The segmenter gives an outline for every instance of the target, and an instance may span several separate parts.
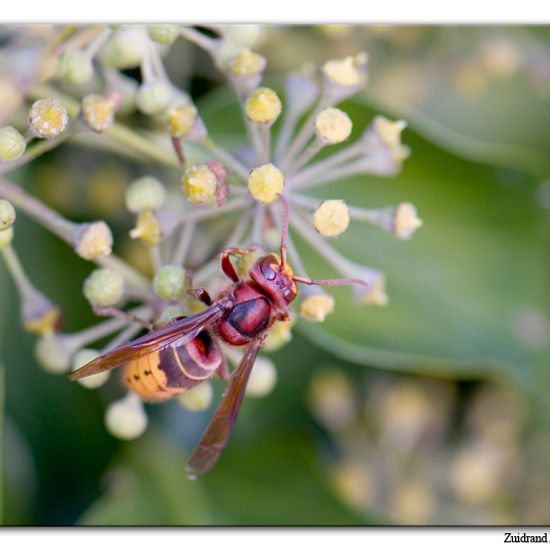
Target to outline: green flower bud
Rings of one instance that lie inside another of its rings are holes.
[[[73,357],[71,366],[72,372],[77,370],[98,357],[101,354],[95,349],[84,348],[77,352]],[[110,378],[110,371],[105,371],[100,373],[96,374],[77,380],[79,384],[88,389],[95,389],[100,387]]]
[[[20,158],[26,150],[26,142],[24,138],[16,129],[11,126],[0,128],[0,162],[12,161]]]
[[[144,176],[132,182],[127,191],[126,196],[126,206],[129,211],[134,213],[138,213],[144,210],[156,210],[160,208],[164,205],[166,198],[166,192],[165,188],[161,182],[155,178],[150,176]]]
[[[13,206],[8,200],[0,199],[0,232],[10,227],[14,224],[16,218],[16,214],[15,210]]]
[[[92,306],[105,307],[113,306],[119,302],[122,296],[124,289],[124,279],[119,273],[107,268],[103,268],[93,271],[85,281],[83,287],[83,293]]]
[[[149,25],[147,28],[147,32],[150,39],[160,44],[170,45],[176,40],[179,34],[179,27],[176,25]]]
[[[57,71],[57,76],[62,79],[71,84],[82,84],[88,82],[93,76],[94,71],[92,62],[88,55],[79,50],[64,51],[60,56]]]
[[[161,113],[169,107],[173,97],[173,95],[169,87],[162,81],[143,84],[138,91],[136,100],[137,106],[144,114],[151,115],[156,115]]]
[[[105,413],[105,423],[108,430],[113,436],[120,439],[129,440],[137,438],[144,433],[148,423],[148,419],[141,401],[137,395],[130,393],[124,398],[110,404]]]
[[[103,62],[108,65],[118,69],[125,69],[138,66],[146,52],[147,48],[147,37],[143,29],[139,27],[127,27],[116,30],[109,39],[102,49],[100,56]]]
[[[1,250],[7,246],[12,243],[14,233],[13,228],[13,226],[11,226],[6,229],[0,231],[0,250]]]
[[[259,355],[256,360],[245,392],[248,397],[263,397],[272,391],[277,381],[277,373],[275,365],[272,361]]]
[[[211,383],[206,381],[183,393],[177,398],[182,407],[188,410],[195,411],[202,411],[208,409],[212,403],[213,395],[213,389]]]
[[[161,267],[155,275],[153,282],[153,288],[156,294],[162,298],[168,300],[173,300],[182,296],[185,291],[186,276],[185,271],[182,267],[173,265],[166,265]]]
[[[70,367],[70,357],[71,353],[65,344],[63,337],[55,333],[51,333],[43,336],[37,340],[35,347],[35,356],[38,362],[43,368],[47,372],[54,374],[59,374],[67,372]]]

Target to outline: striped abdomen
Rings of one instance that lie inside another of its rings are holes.
[[[168,399],[177,394],[182,393],[212,376],[222,364],[222,353],[207,331],[202,331],[199,335],[186,344],[177,347],[169,346],[157,352],[152,353],[129,363],[124,370],[124,380],[129,389],[137,393],[146,400],[161,400]]]

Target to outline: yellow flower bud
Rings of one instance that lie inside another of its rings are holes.
[[[404,120],[392,121],[383,116],[377,116],[374,120],[374,128],[381,140],[390,150],[394,158],[399,161],[404,160],[408,155],[408,151],[401,143],[401,135],[407,124]]]
[[[196,204],[201,204],[214,199],[218,182],[215,172],[206,164],[198,164],[186,170],[182,178],[183,191],[188,200]]]
[[[14,128],[10,126],[0,128],[0,162],[4,162],[16,160],[22,156],[26,149],[26,142],[24,137]]]
[[[313,291],[302,299],[300,304],[299,311],[304,318],[312,322],[321,322],[325,320],[326,316],[333,312],[335,303],[332,296],[322,291]]]
[[[283,192],[284,186],[284,177],[282,172],[273,164],[269,163],[256,168],[251,171],[248,180],[248,189],[254,199],[263,204],[269,204],[274,202],[278,199],[278,195]]]
[[[104,132],[112,126],[114,118],[115,108],[115,104],[111,99],[98,95],[88,95],[82,99],[82,104],[83,116],[90,127],[97,132]]]
[[[16,218],[16,214],[15,210],[13,206],[8,200],[0,199],[0,231],[4,230],[10,227],[14,224]]]
[[[253,122],[263,124],[273,124],[280,115],[282,108],[281,102],[276,92],[269,88],[259,88],[250,95],[246,101],[245,106],[245,112],[248,119]]]
[[[13,226],[11,226],[6,229],[2,230],[0,230],[0,250],[11,244],[14,235]]]
[[[162,238],[162,229],[157,216],[151,210],[144,210],[138,214],[135,228],[130,231],[130,237],[133,239],[139,238],[150,244],[158,244]]]
[[[349,116],[341,110],[336,108],[327,108],[320,112],[315,121],[315,128],[318,136],[324,143],[331,144],[335,144],[340,143],[348,139],[352,130],[352,122]]]
[[[246,49],[239,54],[231,63],[229,67],[230,72],[235,76],[242,77],[246,77],[258,75],[260,73],[264,70],[266,63],[266,59],[262,56],[250,50]]]
[[[395,215],[394,222],[394,234],[400,239],[408,240],[416,230],[423,225],[422,219],[418,219],[416,207],[410,203],[402,203],[398,205]]]
[[[245,395],[249,397],[263,397],[270,393],[276,385],[277,379],[277,371],[275,365],[271,360],[261,356],[257,356],[256,360],[245,391]]]
[[[114,437],[125,440],[135,439],[143,434],[148,424],[148,419],[141,401],[137,395],[129,393],[126,397],[110,404],[105,413],[105,423],[108,430]]]
[[[148,36],[154,41],[160,44],[169,45],[173,43],[177,38],[179,34],[179,27],[176,25],[148,25],[147,30]]]
[[[314,223],[315,227],[320,234],[326,237],[336,237],[343,233],[347,228],[349,224],[350,218],[349,210],[346,204],[343,200],[324,200],[314,213]]]
[[[158,210],[165,204],[166,198],[166,190],[163,184],[156,178],[149,176],[144,176],[133,181],[128,188],[126,195],[126,206],[129,211],[134,213],[138,213],[144,210]]]
[[[197,109],[192,105],[184,105],[173,108],[168,111],[168,125],[170,133],[173,137],[183,139],[191,132],[197,120],[198,116]]]
[[[82,224],[76,240],[75,250],[78,255],[87,260],[92,260],[99,257],[111,254],[113,242],[113,237],[110,229],[104,221],[98,221],[92,223]]]
[[[292,328],[295,322],[295,318],[294,317],[287,321],[275,321],[270,329],[262,350],[269,352],[276,351],[281,348],[292,340]]]
[[[57,68],[57,76],[62,79],[71,84],[82,84],[88,82],[93,76],[94,71],[92,62],[89,56],[84,52],[77,50],[72,50],[70,51],[66,51],[61,54]]]
[[[178,402],[186,409],[192,411],[202,411],[208,409],[212,403],[213,395],[213,388],[209,381],[205,381],[178,396]]]
[[[124,279],[119,273],[108,268],[101,268],[93,271],[86,279],[83,286],[83,293],[92,306],[103,307],[108,307],[116,305],[122,297],[124,289]]]
[[[335,83],[342,86],[351,87],[359,85],[361,82],[362,76],[357,66],[356,59],[352,56],[348,56],[340,60],[332,60],[328,61],[323,65],[322,70],[325,76]]]
[[[97,350],[84,348],[77,352],[72,359],[72,366],[71,364],[72,371],[76,371],[99,356],[99,352]],[[96,389],[102,386],[110,377],[110,371],[105,371],[100,373],[79,379],[77,382],[84,387],[88,389]]]
[[[38,137],[49,139],[55,138],[65,130],[69,120],[69,115],[67,109],[58,101],[54,99],[41,99],[34,102],[29,113],[29,122],[32,128]]]

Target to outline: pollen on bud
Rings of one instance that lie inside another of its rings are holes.
[[[410,203],[402,203],[398,205],[395,215],[394,222],[394,233],[398,239],[409,240],[416,230],[423,225],[422,221],[417,215],[417,210],[415,206]]]
[[[148,419],[141,401],[137,395],[130,393],[125,397],[110,404],[107,409],[105,415],[105,423],[108,431],[115,437],[125,440],[135,439],[143,434],[148,424]]]
[[[84,348],[77,352],[74,356],[71,363],[71,370],[75,371],[95,359],[100,355],[98,351],[94,349]],[[79,384],[88,389],[96,389],[102,386],[110,378],[110,371],[105,371],[100,373],[95,374],[76,380]]]
[[[135,227],[129,233],[131,238],[135,239],[139,238],[148,243],[154,245],[159,243],[163,237],[160,221],[153,211],[149,210],[144,210],[138,213]]]
[[[2,230],[0,230],[0,251],[9,245],[10,245],[13,240],[14,233],[13,226],[11,226],[6,229]]]
[[[335,237],[340,235],[347,229],[350,219],[349,208],[343,200],[324,200],[314,213],[314,226],[320,234],[326,237]]]
[[[82,107],[83,115],[88,125],[96,132],[103,132],[109,129],[113,125],[115,110],[115,102],[110,98],[92,94],[84,97],[82,100]]]
[[[362,75],[359,69],[358,59],[352,56],[348,56],[340,60],[330,60],[325,63],[322,68],[322,71],[326,78],[339,85],[349,87],[354,87],[360,84],[362,79]]]
[[[254,199],[263,204],[270,204],[274,202],[278,199],[278,195],[284,190],[284,175],[277,167],[270,163],[256,168],[250,172],[248,180],[248,189]]]
[[[170,134],[174,137],[179,138],[184,138],[189,134],[195,123],[198,115],[197,110],[193,105],[183,105],[170,109],[167,114]]]
[[[87,260],[92,260],[100,257],[109,255],[112,251],[113,237],[110,229],[104,221],[99,221],[95,222],[82,224],[78,232],[75,241],[75,250],[78,255]]]
[[[41,99],[34,102],[29,113],[29,123],[38,137],[49,139],[55,138],[65,130],[69,120],[69,115],[67,110],[60,102],[55,99]]]
[[[269,88],[259,88],[250,95],[246,101],[245,106],[245,112],[248,119],[255,123],[271,125],[275,122],[281,113],[282,109],[282,104],[276,92]]]
[[[122,297],[124,289],[124,278],[117,272],[108,268],[101,268],[93,271],[84,282],[83,289],[84,295],[92,306],[103,307],[107,307],[116,305]]]
[[[219,181],[215,170],[207,163],[195,165],[186,170],[182,178],[183,191],[188,200],[196,204],[201,204],[213,200],[216,195],[216,191]]]
[[[26,140],[16,129],[11,126],[0,128],[0,162],[5,162],[19,159],[24,153],[26,149]]]
[[[165,204],[166,198],[166,190],[163,184],[157,179],[151,176],[144,176],[133,181],[128,188],[125,199],[127,209],[133,213],[138,213],[145,210],[158,210]]]
[[[179,395],[177,399],[181,406],[190,411],[203,411],[209,408],[213,399],[213,389],[211,383],[207,381],[205,381],[185,392]]]
[[[157,295],[166,300],[175,300],[183,296],[185,292],[186,280],[186,273],[184,268],[174,265],[163,265],[157,272],[153,280],[153,290]]]
[[[329,314],[330,314],[334,311],[335,303],[334,298],[330,295],[320,290],[310,290],[301,301],[299,309],[301,315],[306,319],[312,322],[323,322]]]
[[[144,84],[139,88],[136,99],[136,103],[139,110],[148,115],[157,115],[165,111],[169,106],[173,98],[173,95],[168,85],[160,81],[155,82],[149,82]]]
[[[316,132],[320,140],[327,144],[335,144],[340,143],[348,139],[352,130],[352,122],[349,116],[342,110],[335,108],[327,108],[320,112],[315,121],[315,126]]]
[[[147,28],[147,32],[150,39],[160,44],[166,45],[170,45],[176,40],[179,34],[179,27],[176,25],[148,25]]]
[[[92,79],[94,72],[92,61],[88,55],[82,51],[78,50],[71,50],[61,53],[57,67],[57,77],[68,83],[77,85],[86,83]]]
[[[35,358],[45,371],[54,374],[59,374],[67,372],[70,367],[70,353],[67,347],[64,343],[63,337],[55,333],[49,333],[38,339],[35,346]]]
[[[0,231],[7,229],[13,225],[15,221],[16,217],[16,213],[14,208],[12,204],[8,201],[4,199],[0,199]]]
[[[248,49],[243,51],[230,63],[229,68],[230,72],[235,76],[240,77],[249,77],[261,74],[265,68],[266,64],[266,59],[262,56]]]
[[[277,371],[275,365],[271,360],[261,356],[258,356],[251,374],[244,394],[249,397],[263,397],[270,393],[276,385],[277,379]]]
[[[292,340],[292,328],[295,323],[295,317],[291,317],[291,319],[287,321],[275,321],[270,329],[262,349],[263,351],[272,352],[280,349]]]

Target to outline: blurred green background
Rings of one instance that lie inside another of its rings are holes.
[[[0,264],[0,345],[3,367],[3,523],[9,525],[192,525],[547,524],[550,520],[550,404],[550,338],[548,253],[550,194],[550,32],[544,27],[389,26],[322,26],[312,27],[264,27],[255,48],[268,58],[267,82],[281,90],[285,71],[364,50],[369,54],[369,82],[365,91],[343,104],[359,134],[378,113],[409,122],[402,139],[412,152],[397,178],[357,177],[324,186],[320,194],[366,207],[413,202],[425,224],[409,241],[400,241],[374,227],[355,223],[334,245],[350,259],[385,271],[389,304],[385,307],[359,307],[346,289],[336,289],[337,309],[321,326],[299,321],[291,343],[271,356],[278,368],[278,384],[267,398],[246,400],[229,446],[213,472],[193,483],[185,478],[185,461],[215,408],[202,414],[185,411],[176,403],[148,407],[151,419],[147,433],[135,442],[124,443],[108,435],[103,424],[104,408],[122,390],[114,380],[96,392],[43,372],[33,357],[34,338],[20,330],[17,298],[4,266]],[[173,174],[75,145],[65,145],[19,174],[18,182],[75,221],[104,216],[115,233],[115,251],[139,262],[144,252],[133,250],[126,237],[131,220],[120,211],[126,184],[146,170],[174,180]],[[14,246],[37,287],[65,310],[66,331],[78,331],[95,321],[80,289],[91,268],[62,243],[21,214],[18,219]],[[243,141],[237,105],[207,57],[181,39],[166,60],[174,82],[192,93],[211,132],[226,144]],[[309,272],[319,278],[334,275],[306,245],[297,241]]]

